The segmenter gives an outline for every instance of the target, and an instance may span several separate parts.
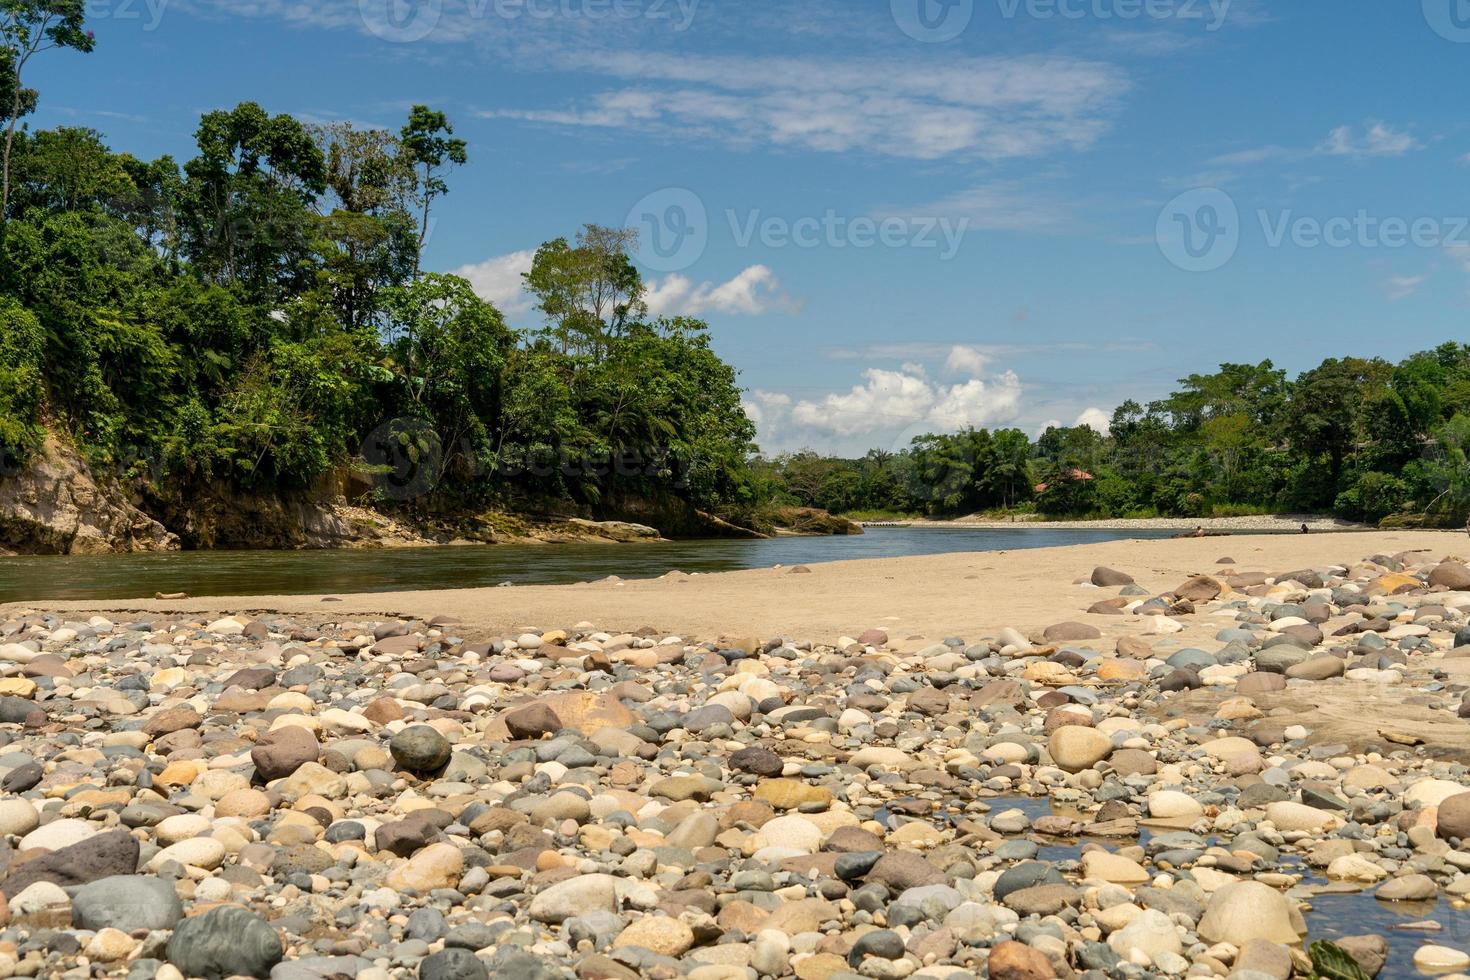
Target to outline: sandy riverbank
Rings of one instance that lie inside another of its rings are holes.
[[[1019,528],[1125,530],[1174,530],[1186,532],[1202,527],[1207,531],[1236,533],[1299,533],[1304,524],[1313,532],[1358,532],[1375,530],[1370,526],[1319,515],[1303,514],[1241,516],[1220,518],[1157,518],[1135,519],[1113,518],[1098,520],[1051,521],[1038,519],[996,520],[977,517],[966,517],[949,520],[918,520],[895,522],[915,527],[942,529],[1004,529]]]
[[[1424,549],[1435,556],[1470,555],[1470,537],[1453,532],[1373,532],[1114,542],[1011,552],[967,553],[812,565],[805,575],[786,569],[764,569],[637,581],[328,596],[246,596],[193,598],[177,601],[90,601],[10,604],[0,614],[34,607],[71,613],[265,611],[316,617],[455,617],[466,634],[494,633],[524,626],[555,628],[588,621],[611,631],[647,627],[703,638],[782,635],[825,641],[881,626],[895,637],[988,636],[1007,626],[1028,630],[1071,619],[1100,624],[1111,634],[1142,631],[1138,617],[1086,616],[1083,611],[1108,593],[1080,584],[1098,564],[1127,570],[1150,591],[1170,590],[1190,574],[1219,571],[1221,557],[1234,558],[1241,571],[1279,572],[1313,565],[1357,560],[1372,554]],[[1202,639],[1211,624],[1194,624]]]

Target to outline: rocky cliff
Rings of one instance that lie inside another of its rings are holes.
[[[759,538],[778,533],[837,534],[861,533],[861,527],[818,511],[789,507],[748,528],[699,510],[675,494],[619,495],[596,509],[556,500],[511,500],[499,511],[457,512],[378,509],[352,504],[346,491],[352,487],[347,469],[315,487],[292,494],[251,494],[224,482],[183,490],[170,485],[155,486],[137,500],[126,485],[98,476],[68,441],[49,433],[42,449],[12,475],[0,471],[0,554],[96,554],[189,549],[248,549],[279,550],[400,547],[442,544],[536,542],[556,544],[586,542],[627,543],[670,539]]]
[[[121,552],[179,550],[180,539],[138,508],[124,488],[114,482],[100,481],[72,447],[53,436],[48,436],[41,450],[13,474],[0,475],[0,548],[26,554],[99,554]]]

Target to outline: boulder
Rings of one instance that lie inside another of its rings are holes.
[[[1258,939],[1293,945],[1300,940],[1292,923],[1292,910],[1286,897],[1274,888],[1256,881],[1240,881],[1222,887],[1212,895],[1196,931],[1207,942],[1227,942],[1239,947]]]

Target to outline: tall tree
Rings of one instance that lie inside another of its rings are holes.
[[[415,259],[414,276],[419,276],[422,251],[428,240],[430,211],[434,199],[448,193],[448,185],[444,177],[450,167],[467,164],[468,158],[466,141],[453,137],[454,129],[443,112],[432,110],[426,105],[415,105],[399,137],[401,144],[418,172],[418,201],[421,211],[418,255]]]
[[[7,220],[10,191],[10,159],[19,120],[34,111],[39,97],[36,90],[25,88],[23,78],[25,69],[32,58],[45,51],[60,48],[69,48],[89,53],[94,47],[94,35],[85,29],[86,0],[0,0],[0,65],[0,106],[6,117],[6,133],[0,170],[0,227]]]
[[[416,183],[413,162],[397,138],[386,130],[360,130],[348,123],[337,123],[309,130],[325,157],[328,194],[324,202],[331,210],[320,218],[322,267],[320,278],[337,317],[352,330],[365,330],[378,315],[378,293],[385,288],[404,284],[414,275],[419,251],[418,223],[409,211]]]
[[[636,232],[588,224],[578,235],[575,246],[560,238],[544,244],[537,252],[530,272],[524,275],[527,289],[538,298],[538,308],[548,317],[548,331],[563,351],[575,351],[600,361],[613,341],[622,337],[631,323],[640,321],[647,312],[644,283],[628,252],[636,246]]]
[[[195,135],[200,154],[185,165],[185,245],[189,257],[206,277],[219,283],[239,285],[253,303],[277,305],[310,283],[313,205],[326,188],[326,165],[321,150],[298,119],[282,114],[271,116],[255,102],[245,102],[231,110],[206,113]]]

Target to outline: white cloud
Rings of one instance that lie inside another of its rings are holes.
[[[1091,146],[1106,130],[1130,84],[1123,71],[1106,63],[1059,56],[987,57],[944,63],[907,58],[839,59],[729,56],[701,58],[632,50],[627,52],[580,52],[569,67],[622,80],[628,84],[593,94],[590,99],[560,108],[492,109],[482,115],[565,126],[644,131],[679,139],[716,140],[739,147],[765,144],[834,153],[861,150],[899,158],[936,159],[957,155],[1003,160]]]
[[[1075,422],[1074,427],[1086,426],[1101,435],[1107,436],[1110,431],[1110,416],[1101,409],[1094,407],[1089,407],[1080,414]]]
[[[1406,131],[1396,130],[1383,122],[1370,121],[1365,123],[1361,135],[1354,126],[1341,126],[1333,130],[1318,149],[1319,153],[1332,156],[1361,157],[1396,157],[1421,148],[1422,144]]]
[[[788,394],[760,389],[755,389],[748,392],[741,402],[741,406],[747,416],[755,425],[762,439],[768,442],[779,441],[787,425],[792,398]]]
[[[957,345],[952,347],[946,360],[945,371],[951,374],[975,375],[984,369],[990,359],[984,352],[975,347]]]
[[[504,314],[510,315],[529,312],[534,307],[534,300],[525,290],[522,275],[530,271],[535,254],[534,250],[525,250],[491,258],[453,270],[453,274],[467,279],[480,297],[492,303]]]
[[[1246,166],[1296,156],[1296,152],[1277,145],[1271,145],[1247,149],[1217,156],[1211,159],[1209,163],[1216,166]]]
[[[897,371],[873,368],[863,372],[864,383],[854,386],[846,393],[828,395],[819,402],[801,401],[794,406],[792,416],[798,424],[832,435],[849,436],[913,422],[924,418],[935,404],[936,395],[932,386],[923,378]]]
[[[1428,280],[1429,275],[1418,275],[1416,276],[1394,276],[1387,279],[1384,285],[1388,299],[1393,302],[1408,298],[1418,292],[1419,288]]]
[[[938,400],[928,415],[928,421],[943,430],[955,430],[967,427],[980,427],[1013,420],[1018,413],[1023,386],[1018,376],[1011,370],[986,381],[973,379],[946,389],[937,389]]]
[[[698,315],[708,313],[732,315],[760,315],[771,311],[800,312],[801,304],[785,293],[773,271],[763,264],[747,268],[728,281],[695,283],[687,277],[675,274],[648,282],[647,302],[652,315]],[[491,302],[505,315],[526,314],[535,307],[534,297],[525,290],[522,276],[532,268],[535,250],[522,250],[453,269],[452,273],[468,280],[479,296]]]
[[[849,437],[922,425],[937,431],[953,431],[969,426],[981,427],[1016,418],[1023,387],[1015,372],[1008,371],[987,380],[974,378],[951,386],[932,382],[921,373],[872,368],[863,372],[863,382],[842,393],[830,394],[819,400],[801,400],[791,408],[791,421],[813,432],[828,436]]]
[[[799,312],[801,304],[787,295],[773,271],[765,265],[755,265],[747,268],[728,281],[718,284],[708,281],[697,284],[686,276],[675,274],[650,282],[646,301],[653,315],[697,315],[708,312],[736,315],[760,315],[770,312]]]

